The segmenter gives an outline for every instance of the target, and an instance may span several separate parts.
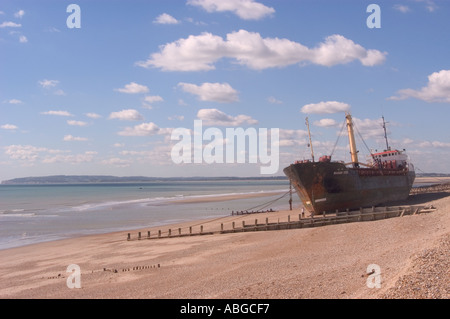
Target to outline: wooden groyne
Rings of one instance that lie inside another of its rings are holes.
[[[287,221],[282,221],[277,217],[276,213],[271,216],[272,220],[268,217],[262,220],[255,219],[254,222],[249,223],[248,221],[240,220],[229,221],[226,223],[220,223],[220,229],[210,230],[205,230],[204,225],[197,225],[186,228],[169,228],[164,231],[160,230],[156,231],[139,232],[133,236],[128,232],[127,241],[138,240],[148,240],[168,238],[178,238],[183,237],[234,233],[256,231],[265,231],[317,227],[345,223],[371,221],[380,220],[390,218],[434,212],[436,208],[429,206],[392,206],[390,207],[380,207],[360,208],[360,210],[352,211],[337,212],[333,214],[326,214],[313,216],[306,218],[302,217],[302,214],[287,216]]]
[[[442,192],[450,190],[450,182],[448,183],[443,183],[431,185],[427,186],[413,187],[410,192],[410,195],[414,195],[428,193]]]

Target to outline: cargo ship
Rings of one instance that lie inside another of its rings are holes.
[[[359,162],[354,133],[354,125],[350,113],[346,113],[346,123],[348,134],[351,159],[350,164],[342,161],[331,161],[331,156],[327,155],[320,157],[319,161],[314,161],[314,154],[312,146],[308,120],[306,121],[310,142],[312,160],[297,161],[283,170],[300,198],[304,206],[312,215],[375,206],[394,201],[404,200],[408,197],[415,178],[414,166],[410,161],[404,150],[390,149],[388,142],[385,122],[383,116],[383,125],[386,141],[386,148],[383,152],[371,153],[367,163]]]

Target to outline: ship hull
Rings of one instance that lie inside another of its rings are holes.
[[[361,207],[366,207],[375,206],[394,201],[405,200],[408,196],[415,178],[414,171],[394,169],[352,168],[346,167],[343,163],[335,162],[308,162],[293,164],[285,168],[284,172],[290,180],[298,195],[302,201],[305,208],[312,213],[317,214],[325,212],[335,212],[336,210],[357,209]]]

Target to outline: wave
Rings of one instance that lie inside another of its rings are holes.
[[[131,205],[154,206],[167,205],[173,203],[190,201],[194,202],[203,200],[216,199],[213,201],[219,201],[224,200],[228,197],[244,198],[248,196],[263,196],[265,195],[270,196],[274,194],[281,194],[286,192],[288,190],[273,190],[269,191],[263,191],[223,193],[215,194],[185,195],[181,194],[165,197],[146,198],[117,201],[108,201],[96,203],[85,203],[81,205],[70,207],[66,207],[59,210],[59,212],[71,211],[82,212],[97,210],[111,209],[114,207]]]

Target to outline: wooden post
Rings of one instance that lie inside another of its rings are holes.
[[[160,239],[161,235],[161,230],[158,230],[158,236]]]
[[[150,231],[147,232],[147,237],[150,238]]]
[[[127,238],[127,240],[131,240],[131,236],[130,233],[128,233]]]
[[[200,228],[200,233],[203,233],[203,225],[201,225]]]
[[[235,227],[235,222],[232,222],[232,228],[234,231]]]
[[[225,230],[224,229],[223,223],[221,223],[221,231]]]
[[[179,231],[179,235],[181,235],[181,228],[179,228],[178,231]]]
[[[141,232],[139,232],[138,234],[138,238],[140,241],[141,237]]]
[[[169,229],[168,231],[168,235],[170,238],[171,234],[171,229]]]
[[[191,227],[190,225],[189,230],[190,236],[192,233],[192,225]]]
[[[242,221],[242,226],[244,229],[245,225],[245,221]]]

